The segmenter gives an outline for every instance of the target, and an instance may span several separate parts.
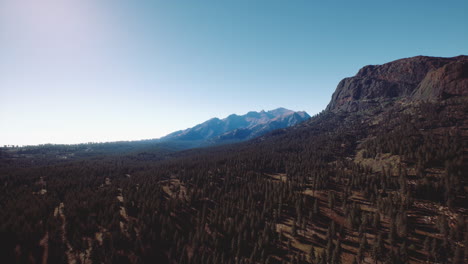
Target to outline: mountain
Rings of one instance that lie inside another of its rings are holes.
[[[349,111],[353,112],[370,108],[380,105],[390,104],[401,99],[414,100],[437,100],[456,95],[460,96],[464,95],[468,95],[468,89],[466,88],[468,84],[468,56],[461,56],[450,58],[429,57],[423,56],[419,56],[397,60],[381,65],[370,65],[364,67],[353,77],[343,79],[338,85],[326,110],[335,111]]]
[[[142,156],[153,158],[162,158],[170,153],[203,146],[216,145],[245,141],[260,136],[273,130],[280,129],[296,125],[311,117],[304,111],[296,112],[283,108],[278,108],[267,112],[263,111],[259,112],[250,112],[242,116],[233,114],[223,119],[214,118],[192,128],[172,133],[160,139],[154,139],[130,141],[125,141],[98,143],[89,143],[69,145],[51,144],[5,148],[0,148],[0,157],[7,158],[6,157],[17,160],[26,160],[32,164],[38,164],[45,162],[51,165],[52,161],[61,163],[62,162],[74,161],[82,159],[121,155],[127,155],[133,153],[138,153]]]
[[[292,126],[300,123],[311,117],[304,111],[297,112],[283,108],[278,108],[267,112],[263,111],[257,112],[251,111],[244,115],[239,115],[233,114],[223,119],[215,118],[209,120],[205,122],[190,128],[172,133],[160,139],[161,142],[167,142],[176,141],[194,145],[203,145],[229,143],[247,140],[257,137],[273,130]]]
[[[29,158],[19,159],[11,158],[0,149],[0,240],[0,258],[6,263],[192,263],[221,264],[244,263],[301,263],[306,264],[329,263],[468,263],[468,159],[468,108],[466,56],[450,58],[432,58],[419,56],[376,66],[366,66],[355,76],[340,82],[326,110],[295,126],[271,131],[245,142],[152,155],[146,151],[129,155],[94,157],[63,163],[48,163],[49,158],[38,164]],[[233,128],[251,122],[253,128],[272,118],[265,112],[251,112],[242,117],[233,115],[222,120],[213,119],[201,125],[191,133],[196,139],[222,138],[224,126]],[[242,129],[233,129],[234,137],[248,137]],[[283,116],[288,110],[280,109],[269,114]]]

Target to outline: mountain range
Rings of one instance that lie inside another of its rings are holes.
[[[231,143],[248,140],[262,135],[273,130],[293,126],[311,118],[306,112],[302,111],[297,112],[283,108],[278,108],[273,110],[256,112],[252,111],[244,115],[239,115],[233,114],[223,119],[214,118],[188,129],[177,131],[159,139],[160,142],[175,142],[184,143],[192,147],[197,146]]]
[[[309,119],[310,117],[306,112],[302,111],[297,112],[283,108],[278,108],[273,110],[256,112],[252,111],[244,115],[239,115],[233,114],[223,119],[214,118],[190,128],[174,132],[158,139],[152,139],[132,141],[123,141],[99,143],[88,143],[69,145],[48,144],[35,146],[26,146],[15,148],[6,148],[0,152],[0,157],[7,154],[18,159],[35,159],[36,164],[46,159],[48,163],[54,159],[58,162],[101,156],[123,155],[131,153],[147,153],[150,157],[161,156],[183,150],[201,147],[205,147],[246,141],[260,136],[277,129],[282,129],[296,125]]]
[[[301,122],[307,115],[280,108],[266,112],[250,112],[242,116],[232,115],[223,119],[213,119],[189,129],[173,133],[158,141],[136,142],[147,148],[115,156],[107,154],[115,150],[115,145],[83,145],[87,154],[94,148],[106,147],[104,154],[59,163],[55,156],[58,150],[45,145],[34,148],[0,148],[0,244],[0,258],[6,263],[190,263],[194,264],[281,263],[321,264],[332,263],[455,263],[468,263],[468,160],[468,63],[467,56],[444,58],[417,56],[378,65],[365,66],[354,76],[343,79],[338,85],[326,109],[319,114]],[[162,152],[161,146],[173,146],[179,142],[212,143],[251,139],[243,142],[177,151],[169,148]],[[277,126],[276,122],[293,127],[266,131]],[[74,152],[73,146],[61,146],[65,150]]]

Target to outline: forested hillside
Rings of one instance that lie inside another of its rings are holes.
[[[409,95],[395,94],[365,98],[361,94],[353,99],[332,102],[327,110],[294,127],[278,130],[244,143],[167,154],[162,158],[140,153],[50,164],[26,165],[24,160],[4,160],[0,169],[0,258],[7,263],[289,263],[466,263],[468,259],[467,157],[468,101],[464,87],[462,93],[440,94],[420,101]],[[415,87],[422,90],[419,80]]]

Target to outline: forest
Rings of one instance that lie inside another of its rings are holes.
[[[0,259],[5,263],[176,263],[184,264],[325,263],[468,263],[467,136],[468,99],[455,97],[438,102],[416,102],[372,109],[352,113],[324,111],[298,126],[278,130],[244,143],[180,151],[148,149],[109,155],[105,152],[87,157],[84,153],[87,146],[82,146],[80,159],[59,159],[53,150],[54,146],[24,149],[0,148]]]

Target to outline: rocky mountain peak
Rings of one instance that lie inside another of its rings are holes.
[[[236,142],[250,139],[266,133],[272,130],[288,127],[301,122],[311,117],[305,112],[297,112],[284,108],[278,108],[273,110],[256,112],[254,111],[249,112],[244,115],[240,115],[232,114],[227,117],[222,119],[216,118],[211,119],[194,127],[172,133],[160,139],[162,141],[191,141],[199,145],[203,145],[215,143],[218,144],[225,142]]]
[[[449,58],[419,56],[397,60],[381,65],[371,65],[361,68],[355,76],[343,79],[338,85],[326,110],[339,111],[356,111],[368,108],[386,102],[393,101],[400,98],[410,98],[414,100],[429,100],[436,99],[442,96],[451,95],[461,95],[466,94],[468,88],[466,84],[467,80],[467,70],[468,56],[461,56]]]

